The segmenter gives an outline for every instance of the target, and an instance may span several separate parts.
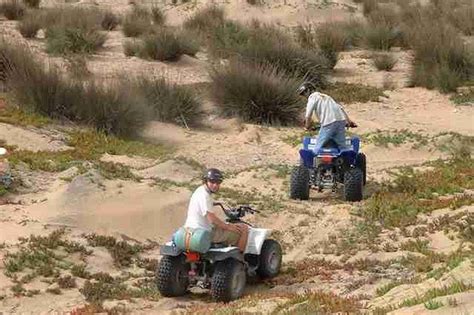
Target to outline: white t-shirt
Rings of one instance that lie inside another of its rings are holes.
[[[201,185],[200,187],[196,189],[194,193],[192,194],[188,208],[187,218],[184,226],[190,228],[200,228],[211,231],[212,229],[212,225],[206,217],[207,212],[213,212],[213,199],[210,193],[205,185]]]
[[[347,119],[340,105],[333,100],[330,96],[318,92],[314,92],[309,96],[306,108],[306,119],[310,119],[313,112],[314,111],[321,125],[324,126],[332,123],[336,121],[342,121]]]

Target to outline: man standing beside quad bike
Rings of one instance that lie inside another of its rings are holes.
[[[316,144],[313,152],[318,152],[323,146],[327,142],[332,139],[337,145],[341,149],[346,147],[346,138],[345,127],[357,127],[356,123],[350,119],[342,106],[336,102],[330,96],[317,92],[315,86],[310,82],[304,82],[298,89],[298,94],[308,98],[305,117],[305,127],[308,131],[312,129],[312,120],[311,118],[314,111],[321,126]]]
[[[334,101],[330,96],[317,92],[315,86],[310,82],[304,82],[297,90],[299,95],[308,97],[305,116],[305,129],[310,130],[316,130],[312,126],[312,115],[315,114],[321,125],[318,137],[303,137],[302,149],[299,150],[300,159],[299,164],[293,168],[290,181],[290,199],[308,200],[311,187],[321,192],[325,189],[330,189],[335,192],[342,188],[343,198],[347,201],[361,201],[363,197],[363,187],[366,182],[366,159],[364,154],[360,151],[360,138],[356,136],[346,138],[345,127],[358,127],[349,117],[341,105]]]

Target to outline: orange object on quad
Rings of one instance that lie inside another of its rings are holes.
[[[187,260],[187,262],[196,262],[200,260],[200,254],[197,252],[189,252],[189,251],[185,253]]]

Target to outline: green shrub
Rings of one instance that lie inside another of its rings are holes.
[[[224,23],[225,19],[224,17],[224,13],[223,9],[216,6],[210,6],[196,12],[196,13],[185,21],[183,25],[186,29],[200,33],[206,33],[210,31],[217,26]]]
[[[34,12],[32,13],[28,12],[25,16],[19,23],[17,27],[17,28],[21,35],[25,38],[32,38],[36,37],[37,33],[42,26],[42,18],[39,12]]]
[[[348,46],[349,41],[345,32],[340,23],[327,23],[318,27],[316,31],[316,35],[318,44],[321,50],[323,55],[328,59],[330,68],[334,68],[337,62],[338,54],[341,51],[345,50]]]
[[[105,87],[93,82],[72,82],[62,77],[57,69],[53,67],[45,68],[43,64],[36,62],[30,52],[19,46],[0,42],[0,64],[4,64],[7,80],[7,84],[18,102],[23,107],[53,118],[65,118],[69,120],[90,125],[104,132],[126,137],[135,135],[148,120],[150,115],[144,99],[126,83],[118,83]]]
[[[79,28],[66,28],[57,26],[59,27],[49,27],[46,33],[47,43],[47,49],[48,53],[58,54],[79,53],[93,53],[102,47],[106,39],[106,35],[94,30],[87,30]]]
[[[298,122],[298,118],[301,111],[301,101],[295,92],[299,83],[285,76],[282,72],[278,71],[276,67],[268,65],[255,65],[253,66],[234,61],[227,67],[217,69],[211,74],[213,81],[213,85],[212,94],[221,111],[222,115],[228,117],[238,117],[247,122],[262,124],[291,125]]]
[[[365,34],[366,38],[367,45],[372,49],[379,50],[389,50],[396,42],[398,34],[395,30],[390,27],[386,25],[381,24],[379,25],[370,25],[367,29]]]
[[[92,126],[97,130],[105,132],[107,134],[113,134],[122,137],[135,137],[149,120],[149,110],[143,97],[136,91],[125,81],[119,82],[108,86],[102,85],[92,82],[85,86],[81,84],[79,90],[81,94],[75,107],[78,116],[78,120]]]
[[[41,2],[41,0],[23,0],[23,1],[28,7],[35,8],[39,8],[39,6]]]
[[[378,53],[373,55],[373,62],[376,68],[379,70],[389,71],[393,69],[393,68],[397,62],[397,60],[392,54],[388,53]]]
[[[309,49],[314,49],[317,47],[317,43],[314,30],[312,24],[309,24],[305,25],[299,24],[296,28],[295,32],[296,34],[296,39],[298,43],[302,48]]]
[[[17,20],[21,19],[24,15],[26,11],[26,9],[24,5],[18,0],[7,0],[2,3],[0,3],[0,13],[3,13],[5,17],[9,20]]]
[[[142,48],[142,44],[141,41],[135,40],[127,40],[123,42],[124,54],[127,56],[138,56]]]
[[[196,126],[201,122],[203,113],[201,103],[192,92],[192,91],[188,89],[169,82],[164,79],[157,79],[153,80],[147,79],[140,79],[137,83],[139,89],[146,99],[148,106],[152,109],[154,119],[165,122],[169,122],[186,126]]]
[[[217,25],[214,29],[210,31],[210,38],[208,46],[211,53],[215,56],[219,57],[226,58],[232,55],[237,49],[237,47],[244,45],[248,42],[249,38],[249,31],[245,27],[238,23],[231,21],[225,21],[223,24]]]
[[[139,53],[140,57],[163,61],[173,61],[178,59],[184,54],[193,56],[198,52],[199,48],[197,43],[190,37],[183,33],[174,32],[166,29],[160,29],[156,33],[148,35],[143,38],[143,44]]]
[[[151,16],[153,21],[155,25],[164,25],[166,20],[166,17],[162,10],[158,7],[154,6],[151,9]]]
[[[113,30],[120,24],[120,20],[119,17],[112,12],[108,11],[107,11],[103,13],[103,16],[101,21],[101,25],[102,29],[109,31]]]
[[[307,50],[297,46],[289,37],[272,26],[263,26],[257,26],[250,30],[249,39],[245,45],[237,47],[237,51],[242,58],[247,61],[263,64],[270,64],[285,72],[289,75],[310,80],[319,87],[325,84],[325,75],[329,67],[326,57],[317,52]]]
[[[136,6],[134,9],[127,13],[122,24],[122,30],[125,36],[130,37],[136,37],[144,34],[148,32],[152,29],[152,25],[151,14],[147,9],[140,7]]]

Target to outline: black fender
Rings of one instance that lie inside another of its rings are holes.
[[[161,255],[172,256],[178,256],[183,253],[183,250],[182,250],[175,246],[165,245],[161,246],[160,247],[160,253]]]
[[[214,250],[212,249],[205,254],[204,257],[212,263],[223,261],[230,258],[235,259],[239,261],[244,262],[244,257],[243,255],[238,248],[235,248],[228,251],[222,251]]]

